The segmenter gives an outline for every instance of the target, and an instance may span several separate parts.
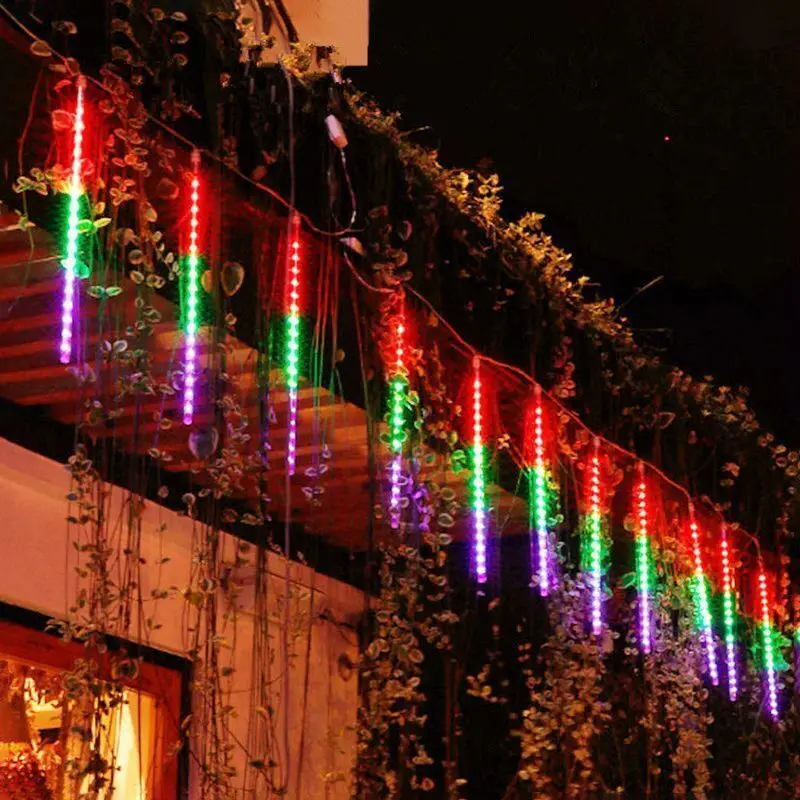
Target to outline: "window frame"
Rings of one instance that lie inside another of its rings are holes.
[[[169,751],[172,745],[180,740],[181,721],[186,712],[188,689],[189,662],[184,659],[130,643],[123,644],[132,657],[141,657],[138,673],[133,679],[114,679],[130,689],[149,694],[154,698],[158,715],[158,736],[154,744],[153,759],[155,770],[153,785],[153,800],[177,800],[186,774],[185,748],[171,756]],[[38,618],[36,622],[9,619],[12,607],[0,602],[0,656],[63,671],[71,670],[76,660],[87,657],[86,648],[79,642],[65,641],[60,637],[44,630],[46,619],[38,614],[19,609],[23,616]],[[109,651],[101,656],[99,662],[100,675],[105,679],[111,679],[111,658],[124,642],[112,638],[109,643]],[[174,661],[174,667],[156,662]]]

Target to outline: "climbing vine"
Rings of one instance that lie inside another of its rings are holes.
[[[274,69],[259,69],[255,51],[267,47],[234,3],[193,20],[186,12],[131,2],[113,4],[111,61],[98,67],[102,137],[82,167],[88,210],[78,225],[87,257],[83,277],[97,323],[98,349],[70,369],[82,396],[67,519],[76,560],[74,596],[67,619],[51,623],[61,636],[83,643],[86,654],[62,678],[84,749],[69,762],[68,778],[97,798],[113,782],[115,765],[103,744],[104,732],[140,662],[122,649],[105,658],[111,640],[147,640],[163,625],[158,612],[168,601],[182,602],[193,702],[172,752],[189,751],[203,798],[233,798],[241,781],[237,759],[245,753],[245,782],[268,797],[286,796],[290,785],[288,754],[282,751],[273,696],[279,694],[269,623],[283,622],[286,671],[315,615],[298,613],[299,595],[285,592],[278,612],[266,602],[268,554],[274,551],[269,444],[264,434],[274,415],[270,362],[263,371],[264,417],[257,422],[240,397],[233,298],[245,282],[246,265],[214,257],[201,285],[212,310],[207,331],[209,420],[187,434],[191,479],[180,495],[179,511],[192,521],[191,574],[184,585],[142,587],[142,556],[142,519],[149,476],[157,476],[156,498],[179,502],[164,474],[175,457],[162,440],[176,423],[164,407],[185,384],[175,353],[165,369],[158,336],[166,302],[183,273],[171,203],[185,194],[189,172],[177,138],[153,122],[194,125],[204,109],[215,124],[206,138],[218,161],[254,192],[266,181],[277,186],[319,150],[323,115],[337,113],[351,136],[350,175],[342,158],[325,160],[326,197],[300,197],[311,219],[328,221],[353,276],[358,318],[376,335],[358,354],[364,387],[380,406],[381,356],[391,307],[358,289],[429,297],[430,313],[411,350],[406,411],[414,426],[403,462],[398,528],[388,526],[379,466],[374,468],[372,603],[363,626],[354,797],[471,796],[483,786],[468,757],[490,737],[505,752],[497,797],[713,797],[715,792],[787,793],[798,781],[796,700],[790,701],[782,725],[767,730],[752,699],[725,710],[704,681],[694,599],[676,569],[678,534],[659,555],[654,621],[660,637],[651,656],[638,651],[625,580],[608,582],[609,625],[598,641],[587,634],[586,577],[579,574],[577,480],[589,437],[558,438],[558,485],[566,487],[563,514],[554,515],[562,580],[545,605],[526,584],[514,603],[477,591],[458,577],[467,517],[450,482],[465,466],[463,407],[453,385],[438,313],[470,324],[475,346],[498,357],[510,348],[517,367],[532,375],[568,409],[584,416],[608,439],[637,451],[776,550],[781,560],[779,604],[782,625],[788,622],[788,557],[783,549],[797,518],[798,452],[777,443],[748,406],[747,392],[692,378],[639,343],[612,300],[590,295],[588,277],[572,278],[572,259],[546,234],[541,214],[504,221],[499,176],[441,166],[436,153],[414,143],[398,122],[345,81],[320,73],[311,49],[297,48]],[[235,736],[235,643],[250,569],[256,570],[256,703],[246,743]],[[24,201],[23,227],[30,224],[27,201],[66,194],[66,152],[57,145],[44,162],[18,176],[14,188]],[[195,31],[218,46],[207,58],[214,84],[204,92],[189,77]],[[41,41],[34,52],[57,68],[51,96],[67,96],[78,70],[74,60],[59,62]],[[337,500],[322,487],[329,450],[306,476],[305,497],[317,509]],[[514,458],[508,431],[491,432],[492,466],[505,481]],[[111,482],[118,443],[134,452],[118,513]],[[374,465],[387,456],[378,413],[373,413],[369,446]],[[57,143],[75,124],[69,111],[59,108],[50,118]],[[228,538],[223,531],[234,524],[251,529],[256,544]],[[357,197],[358,226],[341,226],[349,196]],[[757,660],[747,659],[745,672],[758,697]],[[253,327],[270,328],[261,293]],[[332,347],[333,383],[348,355]],[[136,408],[132,428],[122,431],[122,406]],[[292,99],[291,140],[282,140],[288,99]],[[76,36],[78,26],[61,22],[58,37]],[[121,305],[130,298],[134,316],[122,324]],[[253,489],[259,502],[245,506],[236,500]]]

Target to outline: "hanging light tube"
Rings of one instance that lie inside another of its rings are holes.
[[[185,285],[186,297],[185,322],[185,352],[184,375],[183,419],[185,425],[192,425],[195,406],[195,393],[197,373],[197,337],[199,318],[199,219],[200,153],[196,149],[192,154],[192,168],[189,246],[187,264],[188,268]]]
[[[482,408],[482,387],[480,371],[480,359],[476,356],[473,360],[474,375],[473,380],[473,441],[472,445],[473,465],[473,513],[474,521],[473,566],[477,582],[481,584],[486,582],[487,576],[487,525],[483,431]]]
[[[72,347],[76,283],[78,268],[78,245],[80,213],[80,201],[82,194],[81,167],[85,123],[84,102],[86,79],[83,75],[77,78],[77,98],[74,118],[72,162],[70,177],[70,197],[68,214],[66,256],[62,263],[65,270],[65,278],[62,302],[60,349],[60,363],[68,364],[72,357]]]
[[[288,300],[286,370],[286,380],[289,397],[289,414],[286,464],[289,477],[294,475],[296,466],[299,362],[300,334],[299,330],[300,324],[299,292],[301,272],[300,259],[300,216],[295,212],[292,218],[292,232],[289,251],[289,269],[287,285]]]
[[[602,511],[601,513],[599,438],[595,437],[589,473],[589,512],[588,516],[589,536],[589,551],[591,594],[591,625],[593,634],[598,637],[602,630],[602,593],[603,589],[602,580]]]
[[[762,564],[759,569],[758,581],[761,606],[761,625],[764,654],[764,663],[766,672],[767,696],[770,714],[773,720],[777,721],[779,717],[778,698],[772,627],[772,618],[768,597],[766,575]]]
[[[645,467],[643,462],[639,462],[639,481],[636,492],[636,507],[637,529],[635,542],[636,560],[637,593],[639,602],[640,630],[640,644],[645,654],[649,654],[651,650],[651,618],[650,599],[651,595],[650,578],[650,544],[647,495],[647,487],[645,477]]]
[[[691,535],[700,619],[707,654],[708,672],[713,685],[717,686],[719,682],[715,648],[713,637],[712,620],[709,602],[708,591],[701,550],[699,532],[695,517],[694,507],[691,502],[689,506]]]
[[[532,568],[538,571],[538,586],[541,597],[548,596],[550,589],[548,533],[547,522],[547,494],[544,451],[543,414],[541,388],[537,385],[535,389],[534,428],[534,463],[529,478],[531,490],[531,496],[529,501],[531,521],[531,549],[533,550],[533,532],[535,532],[537,562],[532,558]]]
[[[393,529],[399,528],[400,512],[400,486],[404,440],[404,410],[406,383],[405,352],[405,319],[403,301],[401,296],[399,317],[395,333],[395,359],[393,372],[390,379],[390,448],[392,455],[390,471],[390,524]]]
[[[738,681],[736,655],[736,647],[735,628],[736,624],[735,611],[736,601],[730,559],[730,553],[725,523],[721,527],[721,545],[723,584],[723,618],[726,652],[726,659],[729,697],[732,702],[738,698]]]

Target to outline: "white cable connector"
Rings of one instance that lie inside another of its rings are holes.
[[[325,118],[325,122],[330,140],[335,146],[341,150],[347,146],[348,140],[341,124],[335,115],[330,114]]]

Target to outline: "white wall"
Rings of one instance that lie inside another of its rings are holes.
[[[290,757],[288,761],[291,778],[289,797],[305,800],[348,798],[355,745],[353,729],[357,705],[357,674],[346,665],[357,663],[357,640],[352,625],[363,611],[364,597],[360,591],[296,564],[290,564],[292,615],[296,626],[290,672],[289,707]],[[74,598],[73,568],[77,557],[69,541],[66,497],[71,478],[63,466],[0,438],[0,600],[62,619]],[[142,572],[143,597],[148,598],[152,587],[187,586],[191,562],[193,527],[191,519],[149,502],[143,513],[142,554],[147,563]],[[230,662],[236,668],[231,681],[230,702],[238,711],[231,727],[236,737],[246,743],[252,691],[251,670],[253,626],[252,592],[245,591]],[[184,601],[178,597],[160,601],[156,620],[164,625],[146,642],[150,646],[180,655],[184,652]],[[283,666],[280,604],[283,596],[286,561],[271,555],[269,565],[270,577],[267,596],[272,613],[273,673],[279,677]],[[283,725],[282,681],[277,677],[271,689],[279,734]],[[112,503],[118,511],[122,511],[122,492],[115,488]],[[236,539],[224,535],[223,547],[232,554]],[[156,561],[168,556],[169,560],[156,575]],[[246,756],[238,755],[241,775]],[[288,763],[282,751],[279,763]],[[231,627],[221,632],[232,637]]]

